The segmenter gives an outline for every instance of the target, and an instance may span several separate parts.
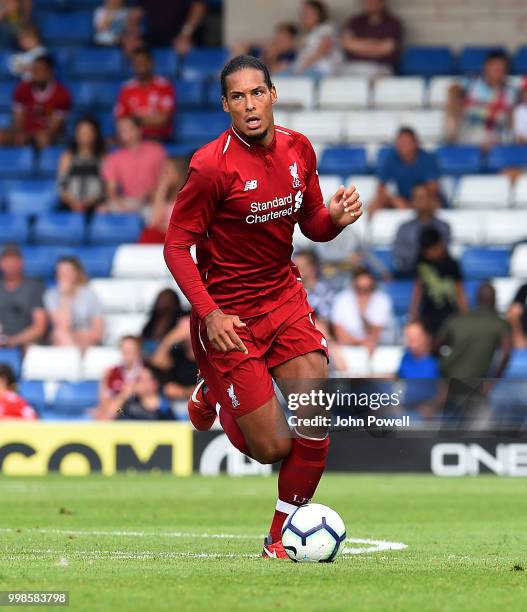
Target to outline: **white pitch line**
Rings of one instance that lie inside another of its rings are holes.
[[[254,540],[265,537],[263,535],[235,534],[221,533],[217,534],[184,532],[156,532],[134,531],[69,530],[61,529],[30,528],[21,530],[46,534],[85,536],[105,536],[128,537],[165,537],[197,539],[237,539]],[[360,547],[346,547],[342,549],[342,554],[360,554],[392,550],[402,550],[408,547],[403,543],[369,539],[353,538],[347,538],[346,542],[352,544],[364,544],[368,546]],[[172,554],[176,556],[208,556],[213,557],[238,556],[250,557],[254,555],[244,555],[216,553],[197,553],[177,552]],[[12,528],[0,528],[0,532],[11,533],[19,530]],[[147,554],[165,554],[152,552]]]

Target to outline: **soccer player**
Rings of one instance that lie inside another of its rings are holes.
[[[164,256],[171,272],[192,306],[191,331],[193,346],[201,377],[189,403],[189,417],[197,430],[209,430],[214,422],[218,405],[220,423],[233,445],[245,454],[264,464],[282,461],[278,481],[278,499],[269,534],[264,543],[263,557],[287,557],[281,542],[281,530],[287,515],[312,498],[324,469],[329,442],[327,436],[292,436],[273,389],[273,379],[327,379],[328,343],[317,327],[301,281],[291,261],[293,231],[297,222],[305,236],[316,241],[330,241],[362,215],[361,204],[356,188],[340,186],[326,209],[320,189],[313,147],[302,134],[274,125],[273,106],[278,97],[265,64],[250,56],[237,56],[224,67],[221,76],[223,109],[231,115],[232,127],[194,154],[185,183],[177,196],[165,242]],[[196,243],[197,267],[190,254],[190,247]]]

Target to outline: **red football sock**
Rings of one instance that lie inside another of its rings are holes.
[[[219,415],[220,423],[225,433],[234,447],[238,449],[243,454],[252,457],[244,436],[234,417],[230,415],[227,411],[220,408]]]
[[[292,449],[290,455],[284,459],[280,468],[278,482],[278,498],[274,515],[270,530],[270,534],[273,542],[281,539],[281,531],[287,516],[299,506],[309,502],[314,494],[324,470],[329,446],[329,437],[322,440],[299,438],[292,438]]]

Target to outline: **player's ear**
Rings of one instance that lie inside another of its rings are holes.
[[[223,95],[221,99],[222,101],[222,105],[224,112],[230,113],[228,112],[230,112],[228,108],[227,102],[227,98],[224,96]]]
[[[278,98],[275,86],[273,84],[270,90],[272,104],[274,104],[277,102]]]

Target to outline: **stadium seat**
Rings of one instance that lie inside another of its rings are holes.
[[[373,215],[370,224],[370,232],[371,241],[376,247],[381,246],[392,246],[397,231],[402,223],[406,222],[414,217],[414,213],[409,210],[380,210]]]
[[[170,276],[169,272],[163,257],[163,245],[122,245],[117,248],[113,261],[112,272],[112,276],[116,278],[166,278]]]
[[[85,85],[89,86],[93,92],[93,103],[92,101],[93,108],[107,112],[112,111],[117,101],[122,84],[120,81],[93,81],[91,82],[86,82]]]
[[[511,304],[518,290],[523,283],[522,279],[507,277],[505,278],[495,278],[491,280],[496,292],[496,307],[500,313],[505,313]]]
[[[425,82],[423,78],[407,76],[409,77],[383,77],[376,80],[373,89],[373,105],[375,108],[388,109],[398,109],[419,108],[423,106],[425,99]]]
[[[340,347],[340,351],[347,365],[347,370],[345,374],[349,377],[367,377],[369,374],[369,355],[367,350],[365,347],[355,346],[348,346],[342,345]]]
[[[22,377],[27,380],[58,381],[76,381],[81,379],[81,351],[76,347],[64,347],[42,346],[33,345],[28,348],[22,366]]]
[[[12,51],[8,50],[0,50],[0,78],[3,80],[12,79],[14,78],[11,72],[10,67],[10,59],[12,55]]]
[[[16,378],[20,376],[22,360],[22,356],[20,350],[16,348],[10,348],[0,347],[0,364],[4,364],[9,366],[12,370]]]
[[[188,81],[176,80],[174,84],[176,92],[177,108],[184,110],[194,110],[199,109],[203,106],[204,94],[204,82],[198,79]]]
[[[395,375],[399,369],[403,353],[403,348],[399,346],[378,346],[373,353],[370,362],[371,374],[375,376],[383,375],[390,376]]]
[[[84,381],[80,382],[62,382],[57,386],[55,396],[49,398],[48,405],[48,409],[54,412],[59,413],[64,415],[84,413],[88,408],[95,408],[98,404],[98,382],[92,381]]]
[[[377,193],[378,183],[378,177],[366,175],[360,175],[352,175],[346,178],[344,182],[345,186],[351,184],[355,185],[360,195],[364,210],[366,210]],[[367,224],[363,223],[364,218],[361,222],[362,226]]]
[[[514,247],[510,261],[510,276],[527,279],[527,243],[523,243]],[[498,274],[494,274],[494,276],[507,276],[507,270]],[[525,238],[527,239],[527,228]]]
[[[173,49],[169,47],[170,48],[155,48],[152,53],[154,61],[156,73],[168,78],[173,78],[177,75],[179,64],[179,58]]]
[[[481,147],[470,145],[458,145],[456,146],[448,145],[437,147],[436,155],[440,168],[441,174],[458,176],[466,174],[476,174],[482,171],[483,163],[483,159]]]
[[[209,48],[195,48],[190,51],[181,63],[179,72],[181,77],[185,79],[201,78],[205,76],[211,78],[217,77],[226,62],[228,55],[228,50],[220,47],[211,47]]]
[[[414,284],[412,280],[396,280],[383,284],[382,288],[390,297],[392,301],[394,312],[397,315],[404,315],[408,313]]]
[[[338,189],[342,183],[342,178],[337,175],[319,175],[319,181],[323,197],[325,202],[328,203],[332,196]]]
[[[89,281],[89,286],[97,296],[104,313],[132,313],[136,312],[140,309],[142,286],[141,281],[135,280],[127,280],[108,278],[96,278]]]
[[[122,359],[119,349],[111,347],[94,346],[88,348],[84,354],[82,361],[82,375],[85,380],[101,380],[106,370],[121,363]]]
[[[480,176],[482,175],[467,175],[460,178],[456,192],[454,196],[454,206],[461,208],[477,208],[481,209],[488,208],[508,208],[510,201],[510,194],[511,190],[510,181],[506,176],[496,175]]]
[[[15,83],[11,82],[0,82],[0,111],[5,111],[10,112],[12,108],[13,102],[13,94],[15,87]]]
[[[5,243],[14,243],[23,244],[27,242],[28,238],[28,220],[25,215],[7,212],[9,213],[0,213],[0,244]]]
[[[37,215],[48,212],[54,209],[58,205],[57,185],[55,181],[36,179],[28,179],[24,181],[6,181],[3,186],[6,194],[6,205],[9,212],[20,215]]]
[[[57,249],[52,246],[35,246],[31,245],[22,247],[22,251],[24,262],[24,267],[25,275],[32,278],[38,278],[46,281],[52,278],[54,274],[54,270],[57,257]]]
[[[505,52],[503,48],[492,47],[488,46],[484,47],[476,46],[468,46],[463,49],[458,57],[457,66],[459,73],[466,75],[479,75],[481,72],[485,61],[490,52],[498,50]]]
[[[364,233],[362,225],[358,224],[349,228],[345,232],[341,232],[336,238],[328,242],[316,243],[314,248],[318,254],[321,261],[335,263],[344,263],[350,260],[351,255],[360,247]]]
[[[91,111],[95,104],[94,91],[91,83],[87,81],[69,81],[66,85],[72,96],[74,103],[75,110],[87,113]]]
[[[222,111],[205,111],[203,112],[186,112],[177,114],[175,124],[175,137],[178,142],[198,144],[196,145],[202,145],[215,139],[230,126],[230,116]]]
[[[71,59],[69,74],[71,78],[80,79],[117,79],[121,78],[123,70],[123,57],[120,49],[110,48],[92,47],[94,48],[76,48]]]
[[[492,172],[498,173],[507,168],[515,167],[516,168],[523,168],[527,166],[527,145],[497,145],[490,150],[487,157],[487,168]]]
[[[291,107],[305,109],[309,109],[313,108],[315,101],[315,81],[310,77],[296,77],[278,76],[273,78],[273,82],[276,88],[278,97],[277,103],[277,107]]]
[[[527,72],[527,46],[523,46],[518,48],[513,58],[512,63],[512,72],[517,75],[522,75],[522,78]]]
[[[132,314],[119,314],[107,315],[105,318],[105,338],[104,342],[106,346],[117,346],[124,335],[141,335],[142,330],[147,321],[147,316],[143,313],[134,313]]]
[[[507,276],[509,268],[510,252],[508,248],[486,248],[476,247],[465,249],[461,257],[461,265],[463,272],[463,276],[468,279],[483,280],[494,277]]]
[[[393,253],[391,248],[383,248],[381,249],[375,249],[371,254],[375,261],[375,264],[379,264],[390,274],[394,274],[393,261]],[[374,274],[378,270],[378,266],[374,264],[371,257],[366,256],[365,264]]]
[[[484,228],[484,237],[486,244],[495,245],[501,245],[510,246],[512,243],[527,239],[527,210],[521,211],[513,210],[498,212],[492,211],[486,212],[483,218]]]
[[[213,110],[218,110],[222,109],[222,101],[221,84],[219,80],[214,80],[209,82],[205,89],[205,105],[208,109]]]
[[[351,143],[360,143],[362,146],[365,142],[378,143],[391,143],[395,137],[399,124],[399,114],[394,111],[352,111],[346,113],[344,122],[345,140]]]
[[[63,212],[50,212],[41,214],[37,218],[32,233],[35,244],[52,245],[79,245],[83,243],[85,236],[85,219],[83,215],[79,213]]]
[[[527,176],[523,175],[518,178],[515,182],[512,188],[512,202],[514,207],[521,208],[527,208]]]
[[[28,381],[22,380],[17,386],[17,391],[26,401],[32,407],[40,414],[44,412],[46,405],[44,386],[41,381]]]
[[[364,77],[326,77],[320,81],[319,90],[319,105],[321,109],[326,109],[345,110],[354,108],[361,109],[366,108],[369,104],[370,91],[369,80]]]
[[[512,353],[511,358],[507,366],[504,377],[508,379],[521,379],[525,380],[527,377],[527,349],[515,349]]]
[[[484,243],[484,232],[483,217],[488,211],[440,209],[437,214],[439,218],[446,222],[450,225],[452,241],[453,243],[462,244],[479,245]]]
[[[421,142],[426,143],[437,143],[443,140],[444,134],[444,113],[440,110],[426,110],[404,111],[399,116],[399,125],[409,126],[415,130]]]
[[[297,252],[301,250],[315,250],[317,245],[317,244],[302,234],[301,229],[297,223],[294,228],[293,237],[293,243],[294,251]]]
[[[138,279],[134,281],[140,287],[137,306],[139,312],[147,313],[151,310],[157,297],[162,290],[169,289],[173,290],[178,296],[183,309],[190,310],[190,306],[188,301],[179,287],[172,278],[160,279],[155,280],[148,278],[144,279]]]
[[[109,139],[113,138],[116,134],[116,123],[114,113],[111,111],[101,111],[97,114],[97,118],[101,128],[102,133],[105,139]]]
[[[34,161],[34,155],[31,147],[0,147],[0,178],[18,178],[29,177],[33,171]]]
[[[362,147],[332,147],[324,150],[318,169],[320,174],[332,174],[344,176],[351,174],[367,174],[368,168],[366,150]]]
[[[292,113],[288,111],[281,109],[275,109],[274,112],[274,121],[275,125],[285,127],[285,128],[290,127],[290,122]],[[316,146],[316,143],[313,144]]]
[[[57,174],[60,157],[66,148],[59,146],[51,146],[43,149],[39,154],[37,162],[37,171],[40,176],[52,178],[56,178]]]
[[[447,47],[431,47],[418,46],[414,47],[409,47],[404,51],[400,68],[401,74],[409,76],[422,76],[427,78],[438,75],[447,75],[452,73],[454,68],[454,59],[451,50]]]
[[[428,89],[428,103],[431,108],[444,108],[447,101],[449,88],[459,80],[454,77],[450,76],[439,76],[431,78]]]
[[[93,32],[92,21],[93,17],[91,13],[74,11],[63,13],[55,13],[47,12],[43,13],[38,25],[42,33],[43,38],[49,45],[52,48],[59,45],[77,45],[88,44],[92,40]]]
[[[138,214],[95,214],[91,222],[88,227],[88,240],[89,244],[102,245],[117,245],[123,243],[131,243],[136,242],[139,237],[143,223],[141,216]]]
[[[164,145],[168,155],[172,157],[191,157],[198,147],[196,145],[168,143]]]
[[[81,247],[76,249],[75,254],[81,261],[87,275],[91,278],[102,277],[102,278],[110,276],[116,248],[113,246],[92,246],[90,247]]]
[[[327,111],[300,111],[292,114],[289,127],[304,134],[311,140],[317,143],[337,143],[341,142],[343,134],[343,120],[342,113]]]

